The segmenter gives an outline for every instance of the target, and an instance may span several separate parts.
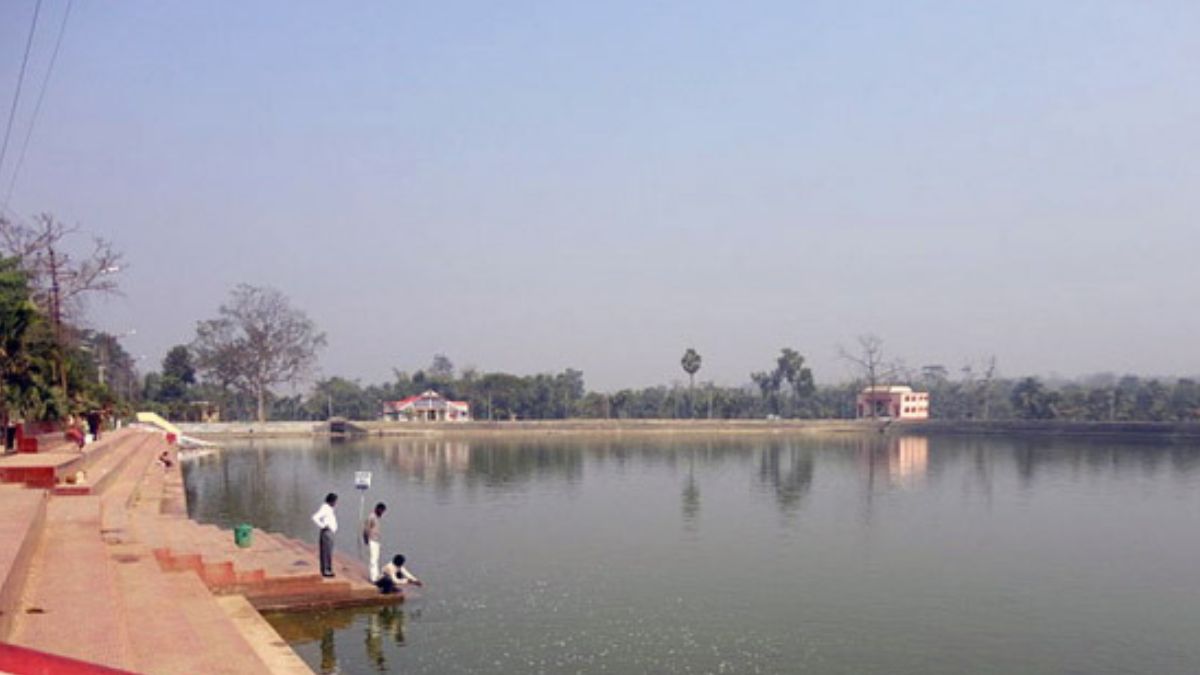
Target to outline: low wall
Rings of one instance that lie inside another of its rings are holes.
[[[373,436],[410,436],[421,437],[503,433],[539,435],[582,433],[647,434],[747,434],[836,433],[942,434],[981,434],[1139,437],[1173,439],[1200,439],[1200,423],[1136,422],[1079,422],[1026,420],[964,421],[937,420],[894,422],[875,420],[775,420],[571,419],[566,420],[510,421],[486,421],[433,423],[378,421],[354,421],[353,425]],[[323,435],[329,433],[328,422],[286,422],[262,423],[243,422],[178,424],[184,434],[205,437],[270,437]]]
[[[903,426],[904,431],[930,435],[941,434],[980,434],[1076,436],[1093,436],[1136,437],[1170,439],[1200,439],[1200,424],[1173,422],[1079,422],[1048,420],[953,421],[943,420],[929,420],[921,423]]]
[[[176,423],[184,434],[198,436],[303,436],[317,433],[328,432],[328,424],[324,422],[304,421],[300,422],[282,421],[260,423],[256,422],[194,423]]]
[[[446,435],[499,432],[509,432],[539,434],[566,433],[701,433],[705,434],[726,433],[858,432],[872,430],[878,426],[868,421],[844,420],[763,420],[759,419],[731,420],[643,419],[568,419],[564,420],[491,421],[477,421],[458,423],[366,422],[357,423],[371,433],[381,435],[423,434],[434,433]]]
[[[418,437],[502,433],[529,434],[590,433],[642,433],[665,434],[697,433],[702,434],[725,433],[855,433],[877,430],[880,426],[877,422],[849,420],[681,420],[667,419],[645,420],[612,420],[573,419],[565,420],[442,422],[352,421],[353,426],[372,436],[414,436]],[[240,422],[203,424],[187,423],[177,425],[186,435],[237,437],[288,436],[329,434],[327,422],[269,422],[264,424]]]

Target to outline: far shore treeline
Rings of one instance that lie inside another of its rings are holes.
[[[1200,385],[1192,378],[1145,378],[1132,375],[1099,374],[1075,379],[1010,378],[1001,376],[995,357],[954,369],[937,363],[913,368],[884,357],[884,341],[873,335],[860,336],[852,349],[841,349],[841,356],[857,375],[851,382],[819,386],[799,349],[784,346],[778,354],[762,354],[763,370],[747,374],[745,384],[724,387],[704,379],[704,350],[681,344],[676,382],[650,387],[589,392],[580,369],[522,375],[455,365],[447,355],[434,355],[428,366],[412,373],[392,369],[387,380],[372,384],[337,376],[315,377],[326,336],[277,289],[238,285],[214,318],[196,322],[194,340],[171,348],[157,371],[142,376],[118,336],[86,328],[82,318],[88,296],[118,292],[114,275],[121,270],[121,255],[99,239],[87,253],[74,258],[68,251],[77,231],[44,214],[26,224],[0,220],[0,422],[60,421],[93,410],[108,410],[119,415],[146,408],[176,419],[198,419],[217,410],[221,420],[321,420],[336,417],[364,420],[379,418],[384,403],[433,390],[450,399],[468,401],[477,420],[535,420],[577,418],[646,419],[850,418],[855,415],[855,396],[866,386],[905,385],[930,393],[930,416],[944,420],[1193,421],[1200,419]]]
[[[306,393],[270,397],[270,420],[323,420],[333,417],[366,420],[379,418],[384,401],[397,400],[432,389],[449,398],[468,401],[476,420],[631,419],[748,419],[760,418],[841,419],[854,417],[854,402],[863,382],[815,386],[811,393],[798,399],[769,385],[765,391],[752,383],[737,388],[702,382],[622,389],[611,392],[587,391],[582,371],[568,369],[561,372],[521,375],[465,369],[457,372],[446,357],[438,355],[430,367],[412,373],[394,372],[391,382],[365,385],[358,381],[336,376],[320,379]],[[969,373],[951,380],[942,368],[934,365],[901,382],[931,393],[931,417],[950,420],[1052,419],[1078,421],[1195,421],[1200,419],[1200,385],[1190,379],[1165,380],[1103,374],[1075,380],[1048,383],[1038,378],[980,380]],[[185,384],[190,368],[178,369],[185,347],[178,347],[171,364],[164,363],[164,372],[147,375],[144,406],[175,418],[187,417],[191,401],[202,400],[220,404],[222,420],[254,420],[256,404],[251,396],[202,383]]]

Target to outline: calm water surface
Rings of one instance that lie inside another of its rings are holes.
[[[444,441],[374,440],[332,444],[322,440],[257,441],[184,466],[193,517],[227,526],[244,521],[306,539],[316,539],[309,517],[327,491],[340,492],[338,547],[355,552],[359,501],[352,484],[356,469],[375,473],[367,504],[385,500],[384,549],[408,554],[410,568],[428,583],[402,607],[279,619],[276,626],[318,673],[1198,673],[1200,657],[1200,447],[1087,441],[954,438],[711,438]]]

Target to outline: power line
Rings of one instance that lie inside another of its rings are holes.
[[[54,67],[58,56],[72,8],[73,0],[68,0],[59,29],[52,53],[38,96],[21,149],[11,175],[10,183],[3,202],[3,207],[6,211],[11,199],[20,171],[22,167],[33,132]]]
[[[11,108],[2,145],[0,145],[0,168],[2,168],[9,141],[14,120],[20,97],[24,77],[41,7],[41,0],[37,0],[23,57]]]

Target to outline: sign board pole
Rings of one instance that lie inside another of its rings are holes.
[[[365,517],[365,495],[371,484],[372,473],[369,471],[359,471],[355,473],[355,487],[360,495],[360,504],[358,524],[360,529],[363,525]],[[356,534],[357,548],[360,559],[365,559],[363,548],[363,542],[360,534]]]

